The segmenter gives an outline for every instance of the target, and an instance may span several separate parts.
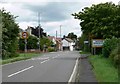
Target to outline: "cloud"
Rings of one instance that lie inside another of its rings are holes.
[[[38,25],[38,12],[42,13],[41,14],[41,25],[48,34],[51,35],[55,36],[57,30],[58,32],[58,37],[59,35],[60,25],[62,25],[61,30],[62,28],[62,36],[65,35],[66,35],[71,32],[73,32],[79,36],[80,36],[82,32],[81,33],[81,28],[79,24],[80,22],[79,20],[75,20],[71,14],[77,12],[81,11],[84,7],[89,7],[93,4],[97,4],[103,2],[110,2],[111,0],[78,0],[45,0],[12,0],[0,0],[0,8],[4,7],[7,11],[10,11],[13,15],[18,16],[19,16],[16,20],[19,24],[20,28],[25,29],[28,27],[26,26],[33,26],[33,27]],[[115,2],[113,3],[117,4],[119,0],[115,0],[111,2]]]
[[[79,23],[81,23],[77,20],[73,19],[67,19],[67,20],[55,22],[49,22],[42,24],[42,28],[43,27],[45,31],[47,31],[48,34],[51,35],[55,36],[57,30],[58,34],[59,37],[60,35],[60,24],[61,26],[61,30],[62,34],[61,32],[62,36],[65,35],[69,34],[67,33],[73,32],[79,36],[81,35],[81,29]]]
[[[39,11],[41,14],[41,20],[45,22],[48,21],[59,21],[69,18],[65,16],[67,15],[63,14],[65,13],[65,9],[62,4],[54,2],[52,2],[46,5],[32,5],[28,4],[26,5],[25,3],[24,8],[25,9],[32,11],[34,13],[33,17],[35,14],[37,19],[37,15]]]
[[[46,2],[29,3],[23,2],[25,3],[19,3],[15,2],[13,3],[3,3],[1,7],[3,7],[8,11],[10,11],[13,15],[18,16],[19,16],[17,20],[17,21],[19,24],[20,28],[25,29],[28,27],[26,26],[37,26],[38,24],[38,12],[41,12],[41,25],[44,29],[49,35],[53,35],[55,36],[56,31],[58,31],[58,35],[59,35],[60,25],[62,25],[62,35],[66,35],[77,28],[76,30],[80,31],[79,20],[75,20],[71,15],[72,13],[77,12],[82,9],[82,7],[89,5],[91,4],[89,3],[84,3],[80,2],[80,3],[75,2],[71,3],[67,2],[48,2],[50,3]],[[76,34],[78,34],[77,32]]]

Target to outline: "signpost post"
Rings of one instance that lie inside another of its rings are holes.
[[[28,33],[26,32],[22,32],[22,38],[24,39],[25,45],[25,50],[24,48],[26,54],[27,50],[27,43]]]
[[[104,41],[103,39],[93,39],[92,42],[93,54],[96,54],[96,48],[102,48]]]

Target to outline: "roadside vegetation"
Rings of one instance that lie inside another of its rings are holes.
[[[2,59],[7,59],[13,57],[18,57],[19,56],[17,52],[16,54],[16,50],[18,49],[18,37],[17,39],[19,31],[19,27],[17,23],[16,24],[15,20],[17,17],[13,15],[9,12],[7,12],[3,9],[1,10],[0,8],[0,14],[2,14]]]
[[[4,9],[0,9],[0,13],[1,17],[0,18],[2,19],[2,23],[0,23],[0,27],[2,24],[2,28],[0,33],[2,37],[1,39],[0,37],[0,43],[1,44],[3,45],[2,46],[2,49],[1,46],[1,45],[0,45],[0,49],[1,49],[0,52],[1,50],[0,55],[2,52],[2,57],[1,55],[2,61],[1,59],[0,62],[1,60],[3,65],[4,64],[17,61],[28,59],[36,56],[38,56],[41,54],[32,53],[27,53],[21,54],[18,52],[24,52],[25,45],[25,41],[24,40],[21,36],[20,27],[19,29],[18,22],[17,24],[15,19],[19,16],[15,16],[13,15],[9,12],[8,12],[3,8]],[[39,38],[38,40],[37,36],[33,35],[29,35],[27,39],[27,47],[28,51],[31,51],[32,52],[33,49],[35,52],[35,49],[37,53],[38,51]],[[40,50],[43,51],[44,47],[45,44],[47,46],[45,47],[47,51],[47,49],[48,47],[53,45],[53,42],[46,37],[46,34],[45,36],[39,35],[41,36],[40,43]],[[54,51],[53,49],[49,49],[50,52]],[[42,30],[42,34],[44,33]]]
[[[106,39],[104,42],[102,50],[102,54],[96,55],[91,55],[89,58],[89,60],[91,64],[93,67],[93,72],[94,72],[96,77],[99,83],[100,82],[119,82],[119,75],[120,71],[119,73],[120,67],[119,68],[120,64],[120,56],[119,58],[120,54],[120,45],[119,47],[120,43],[120,39],[114,38],[110,39]],[[82,55],[82,53],[89,54],[85,52],[80,52]]]
[[[94,53],[93,52],[92,43],[92,39],[104,39],[103,47],[101,48],[96,48],[96,55],[93,55],[89,57],[89,59],[94,68],[93,69],[94,72],[99,82],[117,82],[118,80],[118,73],[120,73],[120,38],[120,31],[119,33],[120,24],[118,23],[120,19],[120,13],[117,12],[120,12],[120,5],[115,5],[114,3],[110,2],[105,2],[107,3],[102,3],[94,5],[94,4],[90,7],[86,7],[81,11],[77,13],[72,14],[73,17],[74,15],[74,18],[80,20],[80,23],[81,29],[83,32],[81,36],[79,39],[80,49],[84,52],[80,52],[80,54],[87,54],[86,52]],[[85,43],[86,40],[89,43]]]
[[[93,55],[89,57],[89,59],[91,63],[93,66],[93,70],[98,81],[99,82],[118,82],[118,69],[114,67],[114,66],[111,60],[109,60],[106,58],[105,58],[101,55],[94,55],[93,57]]]
[[[17,61],[29,59],[33,57],[41,56],[41,54],[35,53],[20,53],[18,57],[14,57],[9,59],[1,60],[3,62],[0,62],[0,63],[4,64],[11,63]]]

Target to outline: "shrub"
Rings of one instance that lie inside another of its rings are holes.
[[[120,46],[117,46],[111,53],[109,58],[113,61],[113,62],[116,67],[120,64],[119,60],[120,62],[120,58],[118,57],[120,54]]]
[[[106,39],[104,42],[103,46],[102,53],[104,57],[109,57],[110,53],[115,49],[120,41],[120,39],[116,38],[111,38],[113,39]]]
[[[56,50],[55,49],[51,47],[49,47],[48,50],[48,52],[52,52]]]
[[[1,38],[0,40],[2,40],[2,57],[4,59],[10,58],[18,56],[16,52],[16,51],[18,48],[18,37],[17,39],[19,31],[19,27],[15,20],[17,17],[13,15],[9,12],[7,12],[3,9],[1,10],[0,8],[0,15],[2,15],[2,17],[0,17],[2,19],[2,23],[1,22],[0,24],[2,24],[2,39]]]

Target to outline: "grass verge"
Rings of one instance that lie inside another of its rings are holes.
[[[116,69],[110,60],[101,56],[102,55],[97,56],[99,55],[93,55],[95,56],[90,56],[89,59],[90,62],[93,66],[93,70],[95,74],[98,81],[99,82],[118,82],[118,69]]]
[[[20,53],[18,57],[16,57],[4,60],[0,60],[3,62],[0,62],[0,63],[5,64],[17,61],[29,59],[33,57],[40,56],[40,54],[34,53]]]

